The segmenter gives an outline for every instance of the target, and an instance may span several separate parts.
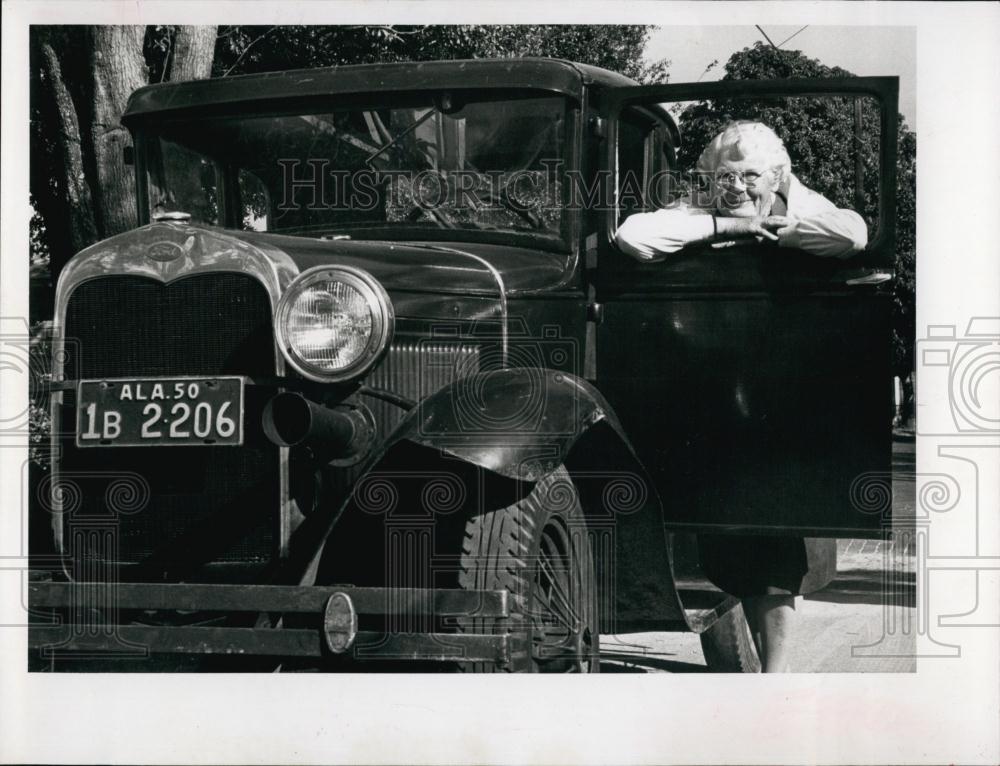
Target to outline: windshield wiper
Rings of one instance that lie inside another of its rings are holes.
[[[376,169],[371,164],[374,159],[394,146],[402,139],[414,131],[421,125],[435,115],[439,113],[437,108],[433,107],[424,115],[414,122],[404,130],[398,134],[390,141],[365,158],[363,163],[372,170]]]

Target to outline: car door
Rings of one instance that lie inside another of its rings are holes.
[[[839,78],[819,80],[752,81],[628,87],[606,93],[600,106],[606,129],[602,170],[611,177],[616,198],[603,217],[597,268],[592,274],[595,303],[597,383],[620,418],[663,498],[668,526],[678,531],[723,531],[839,537],[879,535],[887,529],[891,507],[891,415],[890,328],[894,224],[897,78]],[[666,187],[683,185],[679,156],[695,157],[701,148],[681,144],[662,103],[681,103],[680,134],[685,135],[685,114],[694,109],[687,133],[697,135],[703,115],[744,114],[780,122],[793,157],[792,173],[829,198],[839,194],[840,207],[864,206],[870,236],[866,250],[846,259],[820,257],[798,250],[752,241],[691,245],[657,262],[639,262],[614,246],[614,230],[629,214],[679,202]],[[794,128],[823,131],[823,115],[839,126],[840,136],[814,141],[833,150],[809,152]],[[854,190],[829,188],[833,157],[843,165],[840,178],[854,182]],[[643,175],[639,200],[628,173]]]

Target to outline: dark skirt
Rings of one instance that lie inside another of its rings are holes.
[[[826,538],[714,535],[699,535],[698,540],[699,555],[704,575],[721,590],[738,597],[762,595],[797,595],[810,593],[826,587],[836,575],[837,546],[836,539]]]

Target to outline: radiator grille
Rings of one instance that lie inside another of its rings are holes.
[[[120,276],[106,277],[86,282],[75,289],[67,306],[66,337],[76,339],[80,358],[69,362],[70,369],[79,369],[81,377],[164,376],[183,374],[274,374],[274,353],[270,305],[266,290],[253,278],[239,274],[219,273],[188,277],[166,285],[147,278]]]
[[[161,447],[76,449],[72,439],[66,440],[59,470],[68,477],[78,476],[83,495],[78,509],[64,516],[64,546],[73,562],[106,556],[80,542],[91,538],[76,529],[102,519],[114,522],[115,562],[140,567],[123,567],[121,574],[164,579],[192,579],[204,564],[266,564],[275,558],[278,543],[280,484],[278,451],[260,433],[260,414],[267,395],[263,390],[246,387],[245,444],[241,447]],[[143,277],[111,276],[84,282],[70,295],[66,317],[66,336],[80,357],[67,363],[82,378],[233,374],[254,376],[276,372],[269,297],[261,284],[249,276],[229,273],[211,273],[184,278],[166,285]],[[115,471],[136,473],[150,484],[149,502],[141,511],[128,514],[113,513],[107,506],[101,485]],[[75,419],[72,405],[63,414]]]
[[[369,387],[387,390],[418,402],[455,380],[476,373],[479,369],[479,348],[472,344],[413,341],[406,341],[392,344],[386,357],[372,373],[366,382]],[[382,436],[388,436],[406,413],[398,407],[382,401],[375,401],[371,406]]]
[[[479,370],[480,354],[478,346],[470,344],[415,341],[397,341],[391,345],[385,357],[364,382],[367,387],[391,392],[415,402],[420,401],[459,377],[473,374]],[[372,396],[366,396],[363,401],[370,408],[375,419],[378,439],[383,441],[392,433],[406,414],[405,409]],[[347,493],[360,475],[362,464],[333,470],[327,478],[334,493]]]

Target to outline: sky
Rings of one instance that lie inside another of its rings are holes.
[[[829,26],[823,25],[795,26],[761,25],[773,43],[786,50],[798,50],[828,66],[838,66],[861,76],[895,75],[900,77],[900,111],[911,128],[916,127],[916,27],[900,26]],[[646,47],[647,60],[666,58],[672,62],[669,71],[671,83],[719,80],[724,74],[723,66],[733,53],[765,39],[755,26],[707,26],[664,26],[653,32]],[[716,58],[720,63],[706,74],[705,69]]]

